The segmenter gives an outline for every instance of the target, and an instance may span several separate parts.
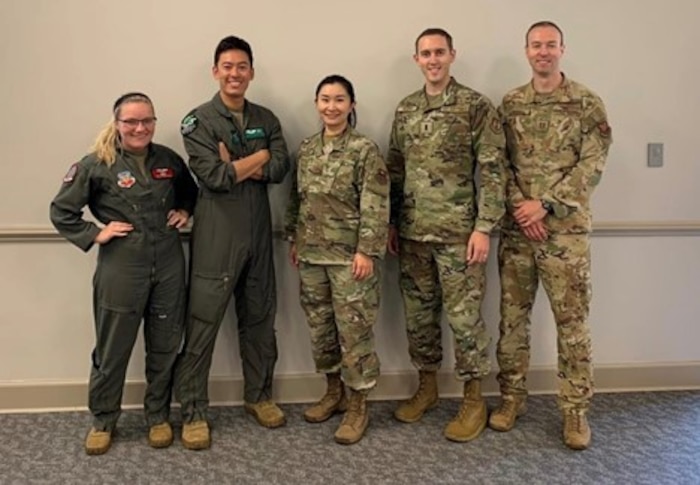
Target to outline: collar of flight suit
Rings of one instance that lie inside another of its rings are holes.
[[[214,107],[218,113],[225,117],[233,120],[233,115],[227,106],[226,106],[221,98],[220,92],[217,92],[212,99],[212,103]],[[249,115],[249,101],[244,98],[244,105],[243,109],[244,119],[247,120]]]

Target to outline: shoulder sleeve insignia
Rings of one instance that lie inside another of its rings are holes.
[[[182,120],[180,129],[182,136],[187,135],[193,132],[197,128],[198,122],[198,118],[193,114],[189,114]]]
[[[63,182],[66,183],[71,183],[73,182],[78,170],[78,163],[74,163],[69,169],[68,171],[63,178]]]

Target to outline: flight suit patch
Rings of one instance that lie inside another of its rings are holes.
[[[128,169],[127,171],[118,172],[117,176],[118,178],[117,185],[122,188],[126,188],[126,189],[130,188],[134,185],[136,181],[135,177],[131,173]]]
[[[71,183],[73,182],[78,170],[78,164],[76,163],[71,166],[66,174],[63,178],[63,182],[66,183]]]
[[[162,179],[170,179],[174,177],[174,169],[167,167],[162,167],[160,168],[155,168],[151,170],[151,174],[153,178],[157,180]]]
[[[264,128],[250,128],[245,130],[245,136],[246,140],[264,139],[266,134]]]
[[[189,114],[182,120],[180,130],[182,135],[187,135],[193,132],[197,128],[198,124],[198,118],[193,114]]]

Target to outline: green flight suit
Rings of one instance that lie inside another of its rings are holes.
[[[183,119],[181,130],[191,169],[199,181],[200,193],[195,215],[191,246],[190,301],[186,319],[185,346],[177,364],[174,393],[181,404],[184,422],[205,419],[208,406],[208,379],[217,333],[232,295],[235,301],[243,374],[245,383],[244,400],[253,403],[271,399],[274,366],[278,357],[274,324],[276,309],[276,292],[272,248],[272,230],[267,184],[281,182],[289,170],[289,158],[279,121],[269,109],[246,101],[243,114],[244,126],[240,125],[216,93],[212,100],[196,108]],[[262,149],[269,149],[271,158],[263,169],[263,179],[238,182],[232,164],[220,160],[218,142],[224,142],[233,160],[248,156]]]
[[[94,427],[99,430],[113,430],[119,417],[125,374],[142,318],[146,350],[146,375],[147,385],[144,402],[145,414],[149,426],[165,422],[169,417],[172,373],[183,332],[185,292],[185,262],[178,230],[167,225],[167,213],[173,209],[183,209],[191,214],[197,197],[197,187],[182,158],[166,147],[151,143],[143,171],[130,153],[119,153],[114,164],[109,166],[91,154],[72,166],[50,208],[51,220],[61,235],[86,252],[91,248],[101,228],[83,218],[83,209],[87,205],[96,219],[105,225],[112,221],[129,222],[135,229],[123,237],[116,237],[100,247],[93,283],[94,293],[93,298],[96,338],[89,384],[89,407],[94,417]]]

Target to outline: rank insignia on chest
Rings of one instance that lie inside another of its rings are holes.
[[[432,121],[423,121],[421,124],[421,135],[422,135],[426,136],[431,134],[433,129],[433,125]]]
[[[536,127],[537,131],[544,132],[548,130],[549,126],[549,121],[546,119],[538,119],[536,122]]]
[[[174,177],[174,170],[169,167],[163,167],[159,168],[155,168],[151,170],[152,178],[157,180],[164,179],[170,179]]]
[[[130,171],[122,171],[117,174],[118,179],[117,183],[119,187],[127,189],[132,187],[135,184],[136,180]]]
[[[331,142],[332,143],[328,143],[323,146],[323,154],[327,156],[331,154],[333,151],[333,143]]]

